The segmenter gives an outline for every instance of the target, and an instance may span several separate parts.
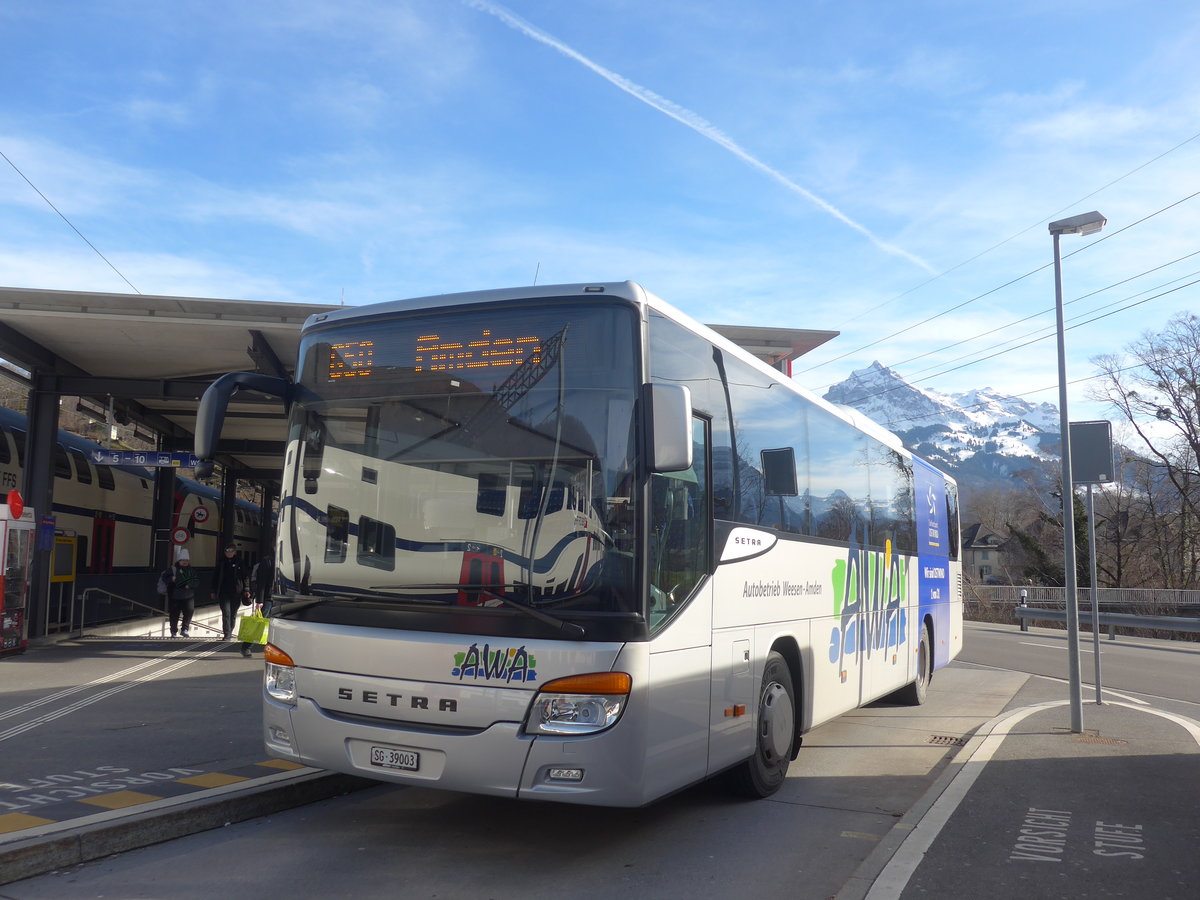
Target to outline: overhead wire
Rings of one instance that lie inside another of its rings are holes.
[[[0,155],[38,195],[113,271],[136,293],[141,293],[129,280],[55,205],[25,174],[1,149]]]
[[[891,365],[890,368],[897,368],[944,351],[1005,330],[1053,311],[1053,308],[1047,308],[980,333],[923,353]],[[1200,249],[1114,283],[1087,293],[1065,303],[1064,306],[1068,306],[1098,294],[1175,264],[1194,256],[1200,255]]]
[[[969,305],[1031,276],[1051,266],[1052,262],[1040,266],[1002,284],[926,318],[852,350],[808,368],[796,374],[803,375],[878,345],[929,323]],[[1117,236],[1200,195],[1200,191],[1196,191],[1103,236],[1062,256],[1061,259],[1068,259]],[[982,335],[978,335],[965,340],[972,340]]]
[[[1021,344],[932,374],[924,378],[912,380],[886,390],[862,395],[851,400],[845,405],[852,405],[861,401],[878,397],[967,368],[978,363],[1022,349],[1052,337],[1053,332],[1032,338]],[[1200,284],[1200,277],[1189,282],[1135,302],[1116,310],[1112,310],[1083,321],[1077,321],[1063,329],[1069,331],[1089,324],[1195,285]],[[895,424],[920,418],[910,417],[895,419],[880,424],[891,427]],[[962,411],[967,411],[974,407],[953,407]],[[1034,393],[1047,388],[1041,388],[1028,393]]]
[[[965,260],[889,299],[844,321],[851,322],[863,317],[896,301],[965,266],[1033,229],[1052,220],[1058,215],[1071,209],[1192,142],[1200,138],[1199,131],[1167,150],[1049,215]]]

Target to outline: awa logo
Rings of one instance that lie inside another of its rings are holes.
[[[452,675],[461,681],[470,679],[476,680],[532,683],[536,678],[536,658],[527,652],[524,646],[517,648],[507,648],[492,650],[486,642],[482,649],[474,642],[466,651],[455,653]]]
[[[893,551],[891,541],[887,542],[884,550],[868,550],[860,544],[855,528],[846,558],[835,563],[832,573],[835,623],[831,631],[829,650],[829,662],[838,664],[845,680],[846,658],[864,652],[868,659],[872,653],[901,645],[906,642],[907,613],[904,607],[908,592],[908,561]]]

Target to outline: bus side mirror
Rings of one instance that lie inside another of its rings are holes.
[[[642,398],[647,409],[649,465],[651,472],[662,473],[687,470],[693,465],[693,449],[691,429],[691,407],[690,390],[685,386],[655,383],[643,385]]]
[[[196,469],[197,477],[204,477],[212,472],[212,459],[215,454],[230,397],[240,389],[254,390],[267,395],[280,397],[286,403],[290,400],[291,383],[286,379],[254,373],[239,372],[222,375],[206,389],[201,399],[197,412],[194,450],[201,463]]]

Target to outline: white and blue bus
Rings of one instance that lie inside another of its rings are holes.
[[[809,728],[881,697],[921,704],[934,670],[948,664],[962,645],[962,606],[956,489],[952,480],[906,451],[890,432],[804,392],[787,377],[631,282],[495,290],[433,297],[321,313],[304,324],[295,382],[237,372],[217,380],[201,401],[196,453],[210,458],[230,394],[247,388],[282,396],[290,410],[276,555],[279,587],[265,655],[264,740],[271,755],[303,764],[400,783],[503,796],[614,806],[638,806],[721,772],[751,797],[777,791]]]

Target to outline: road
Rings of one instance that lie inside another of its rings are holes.
[[[1149,700],[1161,699],[1200,704],[1200,642],[1158,640],[1123,636],[1112,642],[1102,635],[1100,641],[1102,688],[1140,695]],[[958,659],[963,662],[1044,676],[1065,681],[1068,677],[1067,639],[1065,630],[1034,627],[1022,633],[1017,625],[967,622],[963,650]],[[1080,670],[1084,701],[1095,701],[1094,641],[1092,633],[1080,633]]]
[[[1058,680],[1066,677],[1064,635],[1038,629],[1024,634],[1014,627],[970,624],[960,660],[936,674],[927,706],[917,709],[880,703],[844,716],[813,731],[782,791],[767,801],[734,800],[717,782],[700,785],[644,809],[615,810],[528,803],[385,785],[0,887],[3,900],[98,897],[145,898],[255,897],[280,892],[302,897],[511,898],[608,898],[622,894],[667,898],[739,896],[830,898],[843,891],[873,852],[897,834],[902,816],[923,804],[960,743],[1007,707],[1066,695]],[[1103,646],[1106,685],[1130,693],[1145,691],[1193,717],[1200,699],[1195,677],[1200,651],[1164,642],[1127,640]],[[1049,677],[1029,680],[1025,671]]]

